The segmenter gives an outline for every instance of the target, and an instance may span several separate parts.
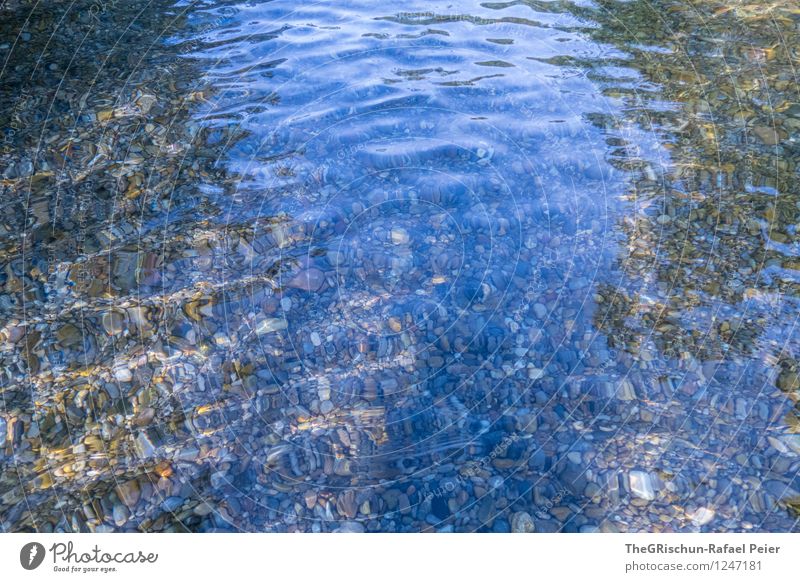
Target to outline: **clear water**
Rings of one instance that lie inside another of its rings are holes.
[[[800,124],[796,78],[797,12],[792,3],[693,5],[682,2],[278,2],[140,2],[60,9],[64,14],[44,15],[19,6],[3,28],[4,175],[3,378],[0,521],[4,530],[467,531],[789,531],[797,529],[800,438],[797,433],[798,148],[792,133]]]

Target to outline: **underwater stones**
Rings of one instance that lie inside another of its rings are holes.
[[[623,380],[619,382],[616,393],[618,398],[623,401],[634,401],[637,397],[634,387],[631,381],[627,379],[623,379]]]
[[[117,486],[116,491],[118,498],[129,508],[133,508],[138,502],[140,498],[140,488],[137,480],[133,479],[121,484]]]
[[[538,98],[520,112],[526,95],[496,94],[491,105],[493,121],[515,144],[478,119],[460,124],[459,145],[427,145],[451,131],[449,114],[427,108],[417,124],[402,123],[419,108],[396,109],[316,133],[314,110],[286,128],[276,107],[278,140],[251,123],[246,136],[225,111],[209,128],[172,110],[192,81],[189,64],[169,76],[143,62],[131,86],[120,94],[117,75],[100,75],[91,95],[68,86],[67,101],[42,136],[47,146],[33,160],[24,127],[5,140],[18,154],[2,154],[12,180],[31,174],[23,183],[2,183],[9,203],[0,230],[6,254],[0,273],[5,410],[0,410],[0,462],[17,461],[19,485],[5,481],[0,509],[4,529],[61,528],[83,509],[88,529],[300,531],[571,531],[777,529],[791,525],[787,485],[796,489],[798,438],[787,417],[798,387],[796,362],[782,362],[791,305],[799,267],[790,247],[797,224],[794,144],[765,145],[776,133],[743,135],[757,125],[800,130],[800,109],[778,93],[766,61],[761,84],[726,87],[698,102],[682,82],[657,84],[660,132],[676,162],[666,169],[642,149],[638,131],[616,131],[637,124],[642,107],[597,122],[608,131],[598,163],[588,159],[580,107],[563,123],[559,104],[537,123],[515,123],[547,112]],[[257,155],[261,136],[270,154],[303,146],[302,154],[259,164],[255,197],[244,192],[228,153]],[[387,146],[379,156],[400,167],[369,173],[356,160],[359,149]],[[35,127],[40,91],[5,108]],[[288,443],[291,449],[268,474],[262,470],[265,448]],[[132,510],[112,490],[135,478],[141,497]],[[440,73],[427,70],[402,79],[424,92]],[[506,423],[502,434],[519,436],[509,447],[480,437]],[[748,63],[735,62],[738,38],[725,38],[721,48],[747,76]],[[56,331],[72,324],[84,341],[59,344]],[[80,106],[76,132],[60,131],[72,105]],[[724,361],[727,371],[702,374],[698,362]],[[32,487],[34,511],[21,512],[25,482]],[[377,103],[387,96],[366,91],[351,103]],[[650,474],[628,493],[632,468]],[[721,119],[717,136],[706,136],[708,119]],[[17,246],[27,219],[32,246]],[[609,180],[608,198],[587,180]],[[745,319],[739,284],[751,291]],[[740,123],[729,123],[727,108],[744,112]],[[445,493],[419,502],[437,482]],[[767,244],[769,277],[758,274]],[[606,171],[626,157],[632,170]],[[652,55],[670,72],[673,56]],[[14,215],[29,194],[28,215]],[[241,91],[242,111],[255,94]],[[45,450],[53,473],[39,466]],[[490,91],[497,80],[475,81]],[[713,251],[713,269],[700,266]],[[577,451],[579,439],[596,445]],[[629,184],[637,203],[625,201]]]
[[[68,347],[81,343],[82,335],[80,330],[75,326],[71,324],[66,324],[59,328],[56,333],[56,337],[61,345]]]
[[[518,512],[513,514],[511,521],[511,529],[512,533],[531,533],[535,532],[535,525],[531,516],[526,512]]]
[[[183,307],[184,313],[191,319],[197,322],[201,321],[205,317],[209,317],[213,316],[213,308],[214,302],[212,297],[208,296],[200,296],[186,302]]]
[[[161,505],[161,508],[165,511],[170,513],[178,510],[183,504],[183,498],[175,496],[171,496],[166,498]]]
[[[796,372],[789,370],[784,370],[778,375],[777,384],[780,389],[786,392],[791,392],[800,390],[800,375]]]
[[[332,249],[327,252],[326,256],[329,262],[333,267],[338,267],[344,264],[346,259],[346,255],[342,250],[338,249]]]
[[[113,374],[116,381],[121,382],[128,382],[132,381],[133,377],[132,371],[128,367],[123,364],[118,366],[114,368]]]
[[[317,503],[317,495],[316,491],[310,489],[305,492],[303,496],[306,508],[309,509],[313,509]]]
[[[163,461],[158,463],[154,469],[154,471],[159,477],[168,478],[173,474],[173,470],[171,465],[168,461]]]
[[[351,522],[343,522],[337,529],[333,530],[333,533],[364,533],[365,529],[363,525],[359,522]]]
[[[102,315],[102,324],[106,332],[110,335],[116,335],[122,333],[125,328],[125,319],[123,314],[117,311],[108,311]]]
[[[115,524],[119,527],[123,527],[128,520],[130,515],[129,511],[124,505],[120,504],[114,504],[112,511],[112,518]]]
[[[355,518],[358,510],[356,502],[356,496],[353,490],[350,489],[338,495],[336,505],[337,510],[339,514],[351,519]]]
[[[780,136],[778,134],[773,128],[765,126],[754,126],[750,129],[754,135],[766,145],[773,146],[778,144],[780,140]]]
[[[308,292],[314,292],[319,290],[325,282],[325,276],[321,270],[314,268],[309,268],[299,272],[287,283],[286,287],[297,289]]]
[[[278,331],[287,329],[288,324],[285,318],[268,318],[260,321],[256,324],[255,333],[260,336]]]
[[[25,326],[12,323],[8,323],[0,332],[0,342],[8,342],[11,344],[16,344],[25,334]]]
[[[134,438],[134,449],[141,458],[151,458],[155,451],[155,446],[148,436],[143,432],[139,432]]]
[[[334,474],[341,476],[349,476],[353,475],[353,470],[354,468],[353,463],[350,459],[338,458],[334,460],[333,469]]]
[[[391,229],[390,236],[392,243],[398,245],[407,245],[410,241],[410,237],[408,232],[403,228],[399,227],[395,227]]]
[[[653,480],[651,475],[644,471],[634,470],[629,473],[630,490],[632,495],[636,497],[647,501],[651,501],[655,499],[655,492]]]
[[[152,423],[156,410],[150,407],[144,407],[136,414],[133,420],[133,424],[136,426],[141,427],[147,426]]]
[[[712,521],[715,516],[715,512],[713,509],[706,507],[700,507],[689,515],[690,518],[695,525],[700,526],[706,525]]]

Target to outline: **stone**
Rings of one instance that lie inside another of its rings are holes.
[[[777,450],[779,453],[784,454],[789,453],[789,449],[786,444],[777,438],[768,435],[767,440],[773,449]]]
[[[355,492],[350,489],[343,492],[338,495],[336,505],[338,513],[350,519],[355,518],[358,510],[356,502]]]
[[[518,512],[513,515],[511,521],[511,529],[512,533],[531,533],[535,532],[535,525],[531,516],[526,512]]]
[[[779,136],[773,128],[765,126],[754,126],[752,129],[752,133],[765,144],[772,146],[777,145],[779,141]]]
[[[648,473],[644,471],[637,471],[630,471],[629,478],[630,488],[631,492],[635,497],[649,501],[655,500],[655,492],[652,480],[652,476]]]
[[[344,522],[332,533],[365,533],[365,528],[361,523],[357,522]]]
[[[136,451],[141,458],[150,458],[155,452],[155,447],[149,437],[143,432],[139,432],[134,439],[134,446]]]
[[[269,318],[262,320],[256,325],[255,332],[259,336],[278,331],[287,329],[288,325],[287,321],[282,318]]]
[[[140,488],[137,480],[133,479],[117,486],[116,491],[117,495],[121,502],[125,504],[129,508],[135,507],[140,498]]]
[[[398,507],[399,511],[403,514],[410,514],[410,502],[408,496],[405,494],[401,494],[398,498]]]
[[[410,237],[408,233],[404,228],[396,227],[391,230],[391,239],[394,244],[403,245],[408,244],[410,240]]]
[[[544,377],[545,373],[544,369],[532,367],[534,368],[528,368],[527,372],[529,380],[538,380]]]
[[[565,522],[569,519],[572,514],[572,510],[567,506],[557,506],[551,508],[549,512],[554,518],[560,522]]]
[[[325,281],[324,274],[319,269],[313,268],[303,270],[298,273],[288,282],[286,286],[308,292],[316,292],[321,288]]]
[[[128,510],[124,505],[120,504],[114,504],[112,511],[112,518],[115,524],[119,527],[123,526],[128,520],[130,514]]]
[[[496,516],[496,508],[494,500],[490,496],[485,496],[479,504],[478,511],[478,518],[481,523],[487,526],[491,526]]]
[[[715,512],[713,509],[706,507],[700,507],[689,516],[694,524],[698,526],[702,526],[708,524],[713,520],[715,516]]]
[[[162,510],[169,512],[173,512],[180,508],[183,503],[183,499],[175,496],[171,496],[164,500],[161,505]]]
[[[102,317],[102,323],[104,328],[109,335],[115,335],[124,331],[124,317],[120,312],[114,311],[108,311]]]
[[[133,378],[132,372],[129,368],[125,367],[118,367],[114,369],[114,378],[119,382],[130,382]]]

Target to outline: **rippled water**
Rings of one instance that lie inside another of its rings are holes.
[[[46,11],[23,2],[4,5],[0,28],[0,101],[4,131],[0,323],[3,399],[0,414],[0,524],[3,530],[158,531],[796,531],[800,499],[798,413],[798,144],[798,11],[793,2],[580,1],[468,2],[152,2],[76,3]]]

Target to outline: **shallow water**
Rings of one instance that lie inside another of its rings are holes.
[[[46,11],[21,3],[6,5],[0,27],[0,109],[4,114],[1,320],[0,520],[3,530],[82,531],[796,531],[800,437],[797,433],[798,161],[798,11],[791,2],[509,2],[297,3],[277,2],[83,2]]]

